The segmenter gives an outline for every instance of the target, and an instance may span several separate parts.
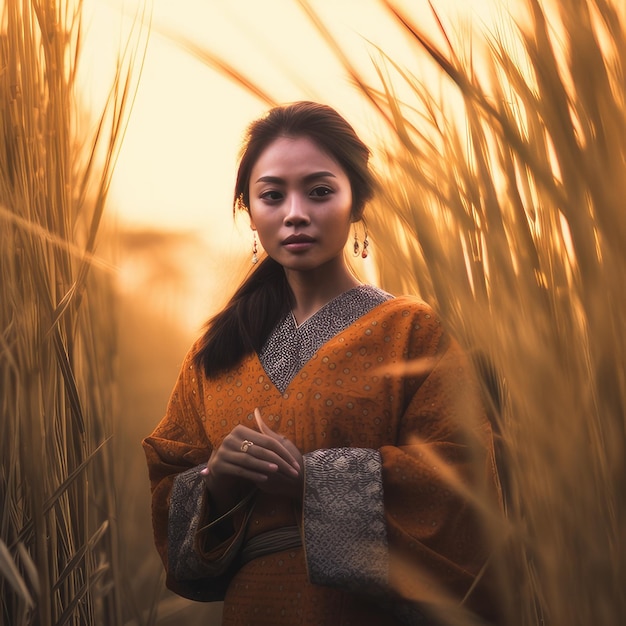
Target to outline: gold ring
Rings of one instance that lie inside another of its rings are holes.
[[[242,452],[246,453],[250,447],[254,445],[254,443],[253,442],[248,440],[244,440],[241,445],[241,448],[240,448]]]

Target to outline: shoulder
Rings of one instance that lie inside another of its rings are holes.
[[[202,340],[199,338],[193,341],[193,342],[184,355],[179,365],[179,370],[176,391],[182,394],[186,394],[190,393],[196,397],[205,379],[202,365],[198,358],[202,345]],[[192,388],[196,391],[191,392]]]
[[[377,307],[377,311],[383,315],[393,317],[398,316],[403,317],[420,318],[431,321],[439,325],[439,317],[432,306],[417,296],[409,295],[401,295],[399,296],[390,296]]]
[[[351,296],[369,300],[373,303],[378,304],[378,310],[390,313],[401,311],[409,311],[412,313],[422,313],[426,315],[436,316],[433,307],[419,297],[414,295],[394,295],[376,286],[369,284],[362,284],[346,293]]]
[[[417,296],[409,295],[401,295],[387,300],[374,309],[371,313],[376,324],[380,326],[386,338],[394,338],[407,346],[409,356],[428,353],[434,354],[446,349],[449,344],[450,336],[446,332],[434,307]]]
[[[186,353],[183,361],[183,365],[187,364],[188,365],[194,363],[198,358],[198,356],[202,349],[203,345],[203,337],[199,335],[193,342]]]

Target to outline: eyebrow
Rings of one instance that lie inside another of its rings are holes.
[[[309,182],[321,178],[329,177],[336,178],[336,177],[332,172],[326,171],[321,171],[308,174],[302,178],[304,182]],[[284,179],[274,176],[261,176],[255,183],[271,183],[280,184],[284,183]]]

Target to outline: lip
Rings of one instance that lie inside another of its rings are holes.
[[[286,238],[282,241],[282,245],[301,244],[308,243],[312,243],[316,240],[314,238],[308,235],[304,234],[293,234]]]
[[[304,234],[294,234],[284,239],[281,243],[283,247],[292,252],[303,252],[312,247],[315,242],[314,238]]]

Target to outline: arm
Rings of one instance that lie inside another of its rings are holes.
[[[386,446],[380,449],[383,465],[384,495],[390,559],[390,586],[400,597],[423,606],[448,606],[462,603],[466,608],[490,618],[495,616],[486,579],[481,579],[490,554],[484,528],[484,510],[494,513],[501,509],[501,496],[495,464],[491,429],[482,404],[479,387],[470,363],[455,341],[446,339],[445,346],[427,377],[415,390],[404,414],[396,446]]]
[[[498,488],[494,471],[490,432],[481,407],[473,374],[457,344],[443,336],[433,337],[431,348],[409,351],[410,355],[426,355],[430,358],[428,371],[419,378],[406,378],[407,398],[399,424],[395,445],[385,445],[377,450],[353,448],[319,450],[305,455],[304,533],[308,567],[312,582],[363,591],[384,590],[386,596],[405,600],[414,614],[418,605],[435,604],[444,597],[453,597],[458,603],[472,585],[487,557],[477,509],[471,504],[473,494],[483,493],[497,504]],[[474,606],[482,611],[478,596]]]
[[[142,442],[148,466],[152,495],[152,518],[155,544],[166,570],[166,585],[176,593],[197,600],[220,600],[225,589],[227,572],[235,556],[234,546],[241,537],[249,509],[249,505],[234,512],[227,522],[198,534],[198,530],[204,527],[219,514],[209,497],[202,474],[213,448],[203,427],[203,375],[195,369],[192,350],[186,358],[168,404],[165,416],[150,436]],[[236,493],[237,500],[241,501],[250,491]]]
[[[261,433],[239,424],[219,442],[210,442],[203,424],[205,380],[202,372],[195,369],[192,350],[186,358],[168,404],[166,415],[152,434],[143,441],[150,474],[155,543],[166,569],[168,588],[183,596],[198,600],[214,600],[222,598],[229,580],[238,567],[241,547],[257,489],[272,493],[297,493],[301,470],[292,453],[299,454],[295,447],[290,451],[281,439],[263,424],[258,424]],[[253,440],[254,444],[245,454],[241,448],[243,440]]]

